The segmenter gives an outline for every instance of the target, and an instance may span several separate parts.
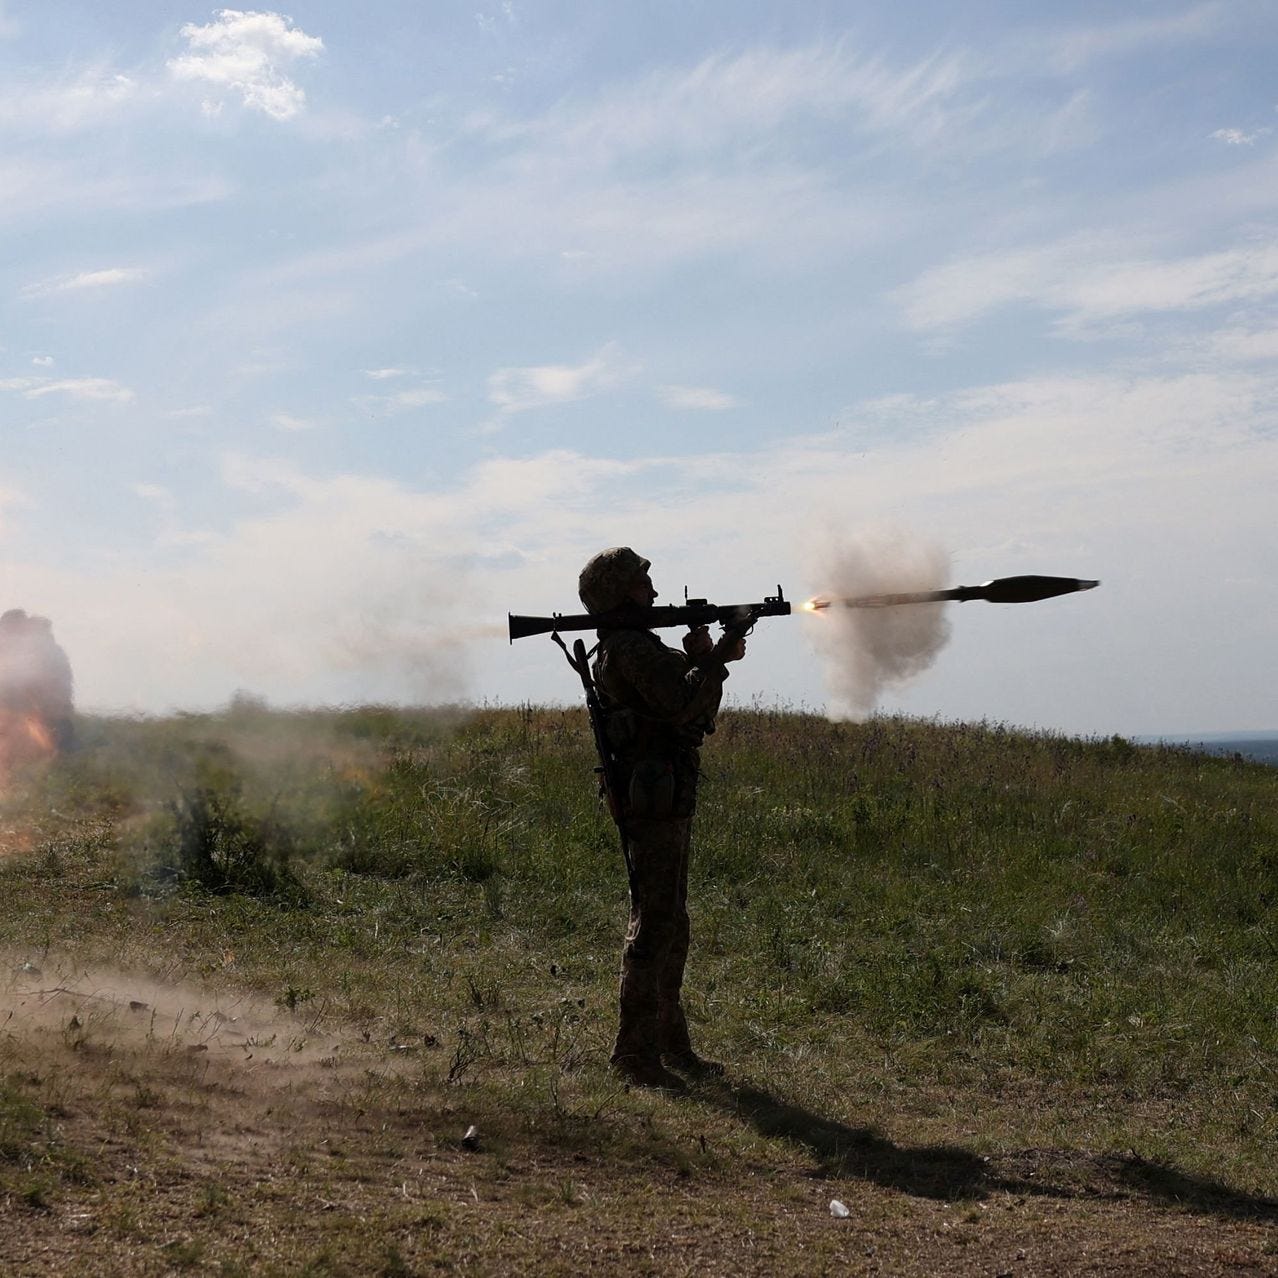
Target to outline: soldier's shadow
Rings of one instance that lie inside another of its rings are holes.
[[[814,1159],[813,1176],[862,1179],[912,1195],[943,1200],[977,1200],[995,1193],[1064,1198],[1143,1199],[1203,1214],[1278,1223],[1278,1200],[1252,1195],[1217,1180],[1145,1160],[1135,1153],[1120,1155],[1061,1150],[1026,1150],[988,1158],[956,1145],[909,1146],[896,1143],[870,1128],[854,1127],[810,1111],[749,1084],[726,1079],[703,1079],[695,1089],[696,1098],[745,1120],[764,1136],[785,1140],[808,1151]]]

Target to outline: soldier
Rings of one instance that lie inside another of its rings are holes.
[[[639,1085],[680,1091],[685,1085],[666,1065],[688,1072],[722,1072],[722,1066],[702,1059],[693,1048],[680,996],[689,940],[687,904],[688,857],[699,770],[699,748],[705,735],[713,732],[728,663],[744,657],[745,640],[728,635],[716,643],[703,625],[684,636],[683,652],[667,647],[654,632],[630,628],[601,629],[593,676],[606,717],[608,739],[620,763],[621,803],[633,869],[629,924],[622,956],[619,1029],[611,1061],[622,1076]],[[579,597],[590,614],[606,612],[625,604],[649,608],[658,596],[649,574],[650,563],[628,547],[613,547],[594,556],[579,575]]]

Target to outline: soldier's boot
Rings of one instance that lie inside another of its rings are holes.
[[[662,1046],[661,1056],[663,1063],[691,1075],[722,1076],[725,1072],[725,1065],[702,1057],[692,1048],[686,1017],[680,1003],[662,1003],[659,1013],[659,1035]]]
[[[675,1093],[685,1091],[687,1086],[682,1078],[666,1069],[657,1055],[645,1053],[614,1054],[610,1063],[615,1072],[630,1085]]]
[[[610,1062],[616,1073],[632,1085],[676,1092],[685,1090],[685,1081],[663,1068],[658,1047],[659,1039],[658,1000],[643,972],[632,970],[622,976],[619,1027]]]
[[[692,1049],[678,1053],[664,1053],[662,1060],[672,1068],[693,1076],[722,1077],[727,1070],[724,1063],[702,1057]]]
[[[692,1047],[680,1052],[663,1052],[661,1060],[667,1065],[686,1074],[697,1076],[722,1077],[726,1071],[726,1067],[723,1063],[702,1057]]]

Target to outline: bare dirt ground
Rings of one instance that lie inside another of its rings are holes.
[[[474,1273],[613,1274],[1156,1275],[1278,1274],[1278,1205],[1124,1158],[1075,1151],[1029,1150],[982,1158],[958,1147],[901,1144],[785,1105],[741,1078],[698,1086],[685,1098],[652,1097],[646,1120],[658,1145],[666,1107],[702,1106],[707,1125],[696,1160],[620,1158],[593,1145],[589,1122],[544,1131],[473,1109],[464,1090],[426,1086],[420,1060],[433,1044],[381,1042],[222,990],[163,985],[142,977],[47,962],[16,964],[0,999],[0,1071],[39,1113],[24,1154],[11,1131],[3,1141],[13,1186],[0,1207],[0,1272],[9,1275],[118,1274],[418,1274],[455,1270]],[[753,1126],[776,1157],[715,1159],[713,1145],[725,1122]],[[847,1218],[831,1217],[835,1198],[847,1206]],[[462,1139],[474,1119],[478,1138]]]

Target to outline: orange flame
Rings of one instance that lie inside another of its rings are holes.
[[[41,717],[33,713],[29,713],[21,719],[21,730],[25,732],[30,743],[42,754],[50,755],[56,752],[56,743],[52,733]]]
[[[6,784],[13,769],[50,759],[59,752],[54,734],[41,715],[35,712],[0,708],[0,788]]]
[[[824,610],[829,608],[832,602],[829,597],[823,596],[817,596],[808,600],[800,606],[801,611],[810,613]]]

